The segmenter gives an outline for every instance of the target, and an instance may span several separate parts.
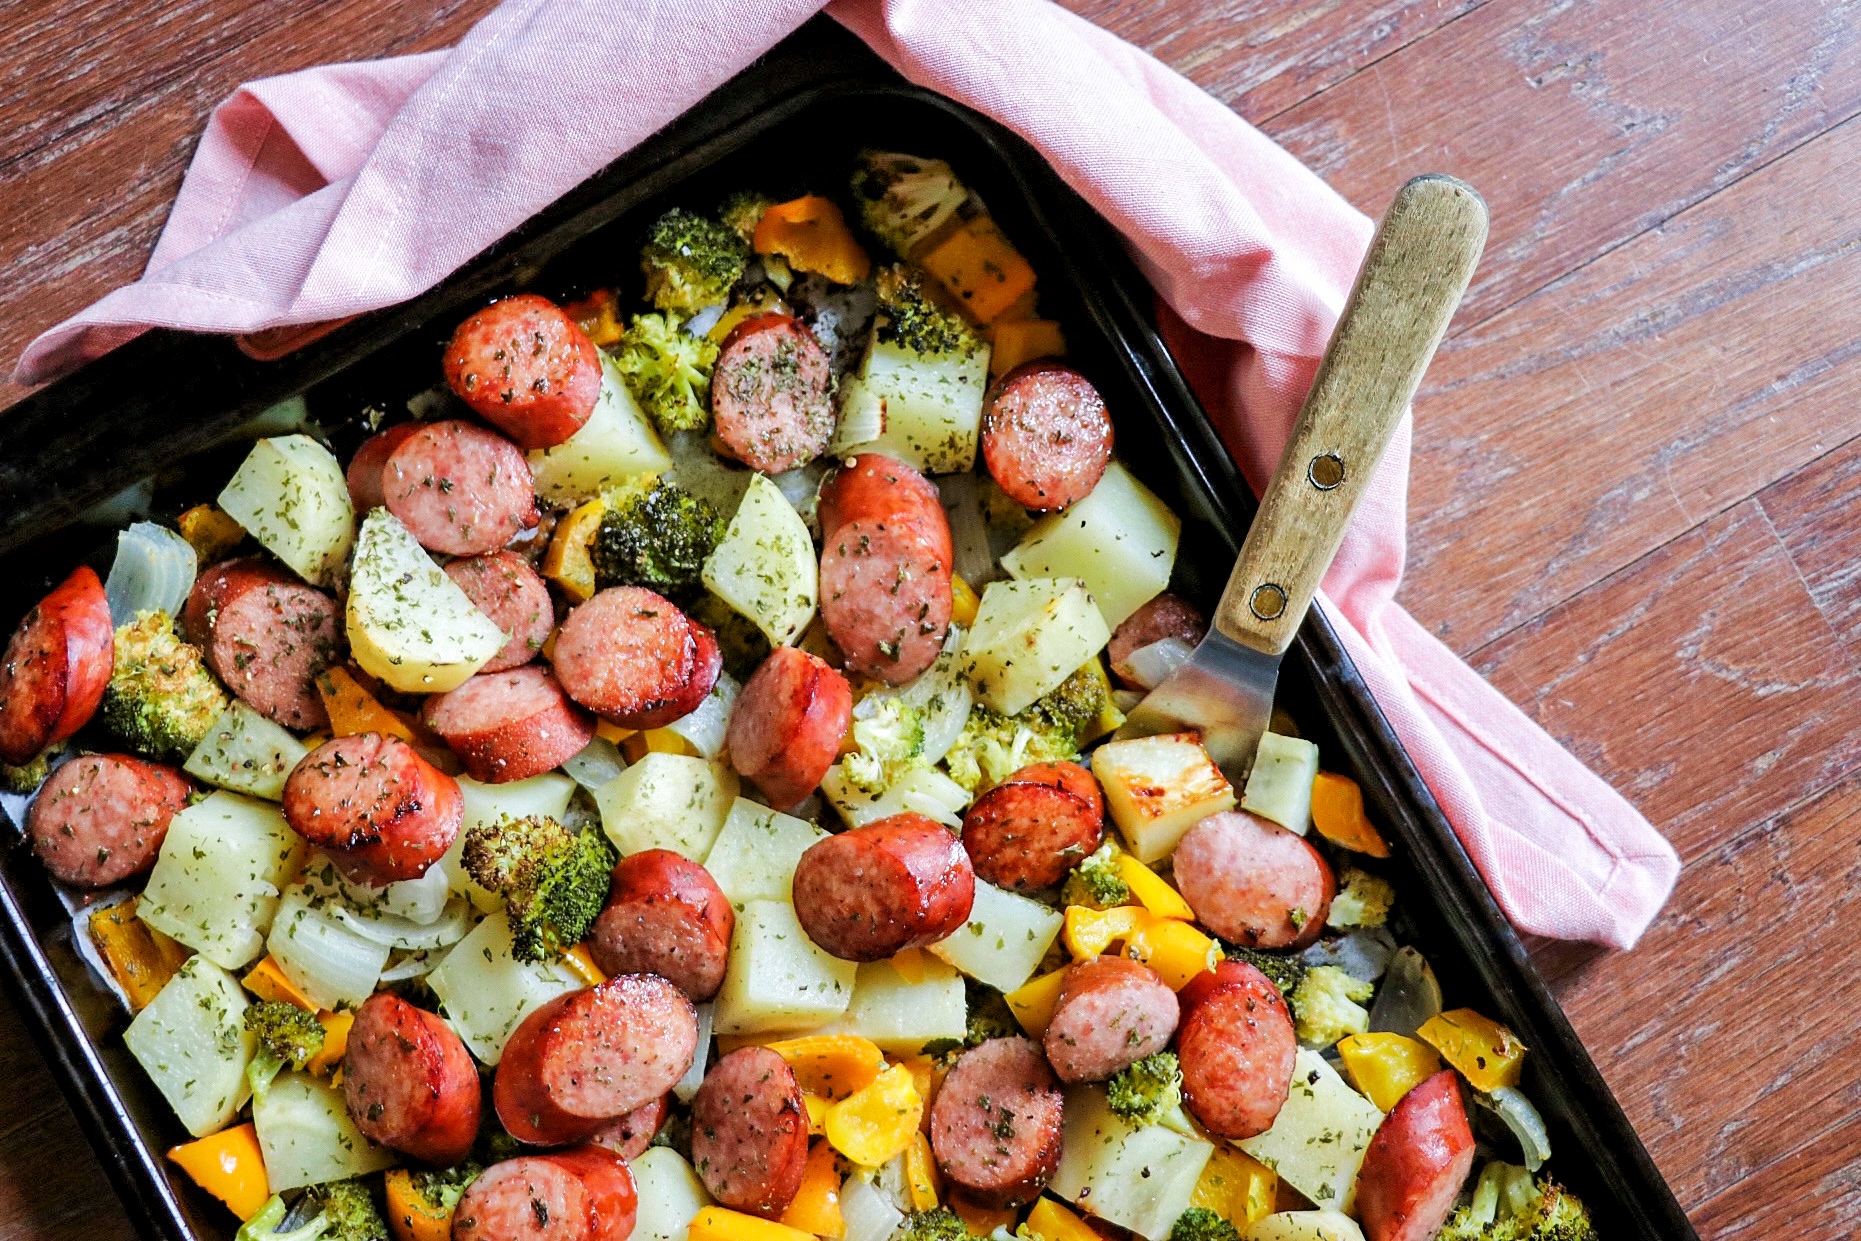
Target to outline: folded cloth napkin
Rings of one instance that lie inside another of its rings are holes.
[[[246,84],[214,111],[145,276],[39,336],[19,361],[18,379],[38,383],[110,350],[150,326],[236,333],[337,318],[393,304],[426,290],[496,239],[677,116],[823,7],[820,0],[744,0],[672,7],[643,0],[506,0],[450,51],[318,68]],[[1261,488],[1276,462],[1372,231],[1371,225],[1310,171],[1218,102],[1147,55],[1044,0],[834,0],[825,10],[908,78],[987,114],[1021,134],[1125,237],[1162,299],[1163,329],[1252,485]],[[1501,906],[1522,931],[1631,947],[1667,899],[1679,867],[1673,848],[1630,806],[1393,602],[1403,568],[1410,427],[1405,420],[1362,504],[1320,598],[1379,703]]]

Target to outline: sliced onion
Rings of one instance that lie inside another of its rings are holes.
[[[1118,671],[1147,690],[1153,689],[1191,657],[1194,647],[1179,637],[1164,638],[1133,651],[1119,666]]]
[[[887,1241],[904,1221],[905,1214],[856,1170],[844,1180],[840,1194],[840,1207],[845,1229],[844,1241]]]
[[[1475,1102],[1498,1115],[1518,1140],[1527,1170],[1535,1174],[1552,1155],[1548,1131],[1541,1115],[1525,1095],[1515,1087],[1498,1087],[1488,1095],[1475,1092]]]
[[[720,303],[702,308],[695,313],[683,324],[683,331],[692,336],[702,338],[721,320],[727,309],[726,304]]]
[[[936,481],[952,534],[954,571],[976,590],[999,575],[990,545],[987,525],[983,515],[979,478],[972,471],[939,477]]]
[[[1302,962],[1311,967],[1327,965],[1338,967],[1360,981],[1373,983],[1383,976],[1396,950],[1396,941],[1384,927],[1356,929],[1345,935],[1326,938],[1308,947],[1301,955]]]
[[[837,424],[828,452],[835,457],[843,456],[864,445],[878,439],[884,432],[886,424],[886,407],[884,398],[873,392],[855,373],[842,385]]]
[[[720,672],[712,690],[695,710],[665,726],[667,730],[685,739],[705,758],[714,760],[723,752],[731,712],[741,688],[739,683],[726,672]]]
[[[443,958],[444,953],[414,950],[390,959],[390,963],[380,974],[379,981],[383,983],[395,983],[424,977],[434,969]]]
[[[429,924],[422,924],[378,909],[365,913],[333,901],[327,910],[357,935],[372,942],[396,949],[431,949],[449,946],[463,938],[470,928],[469,903],[463,900],[452,900],[447,903],[440,917]]]
[[[689,1103],[698,1091],[706,1073],[714,1023],[714,1011],[712,1003],[704,1003],[696,1006],[698,1036],[696,1045],[697,1050],[692,1063],[686,1072],[672,1088],[672,1093],[682,1102]]]
[[[1402,947],[1392,957],[1370,1013],[1370,1030],[1374,1032],[1390,1032],[1412,1037],[1422,1024],[1442,1012],[1442,998],[1439,984],[1424,957],[1413,947]]]
[[[194,548],[178,533],[151,522],[137,522],[118,534],[116,556],[104,587],[113,625],[120,626],[134,620],[141,612],[162,611],[172,617],[178,615],[194,585],[199,562]]]
[[[753,474],[748,469],[725,462],[710,448],[708,434],[697,431],[681,431],[665,435],[665,446],[674,464],[665,477],[688,492],[709,502],[726,521],[733,517]]]
[[[321,1007],[333,1009],[340,1004],[359,1005],[371,994],[392,946],[381,940],[361,933],[344,915],[349,913],[337,901],[317,896],[318,885],[300,884],[284,891],[266,945],[288,978]]]
[[[590,793],[598,791],[624,771],[627,765],[617,746],[607,739],[597,736],[584,749],[561,765],[562,770]]]

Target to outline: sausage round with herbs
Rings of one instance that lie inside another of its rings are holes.
[[[774,649],[745,683],[732,710],[727,731],[727,747],[736,773],[755,783],[777,808],[792,807],[814,791],[838,756],[839,748],[851,724],[852,694],[846,678],[820,658],[789,646]]]
[[[15,765],[27,764],[44,749],[78,731],[96,712],[114,669],[114,628],[102,585],[93,569],[82,565],[24,616],[8,642],[0,669],[0,760]]]
[[[337,661],[341,648],[342,612],[335,600],[282,569],[258,558],[242,558],[215,565],[198,578],[182,613],[184,635],[201,649],[206,662],[231,691],[272,722],[300,731],[327,728],[328,716],[315,682],[318,675]]]
[[[798,1192],[808,1150],[808,1116],[802,1091],[794,1072],[781,1056],[765,1047],[748,1046],[729,1053],[712,1066],[692,1101],[692,1162],[711,1195],[725,1207],[770,1219],[778,1217]]]
[[[551,771],[586,747],[595,735],[595,719],[568,698],[552,673],[541,667],[520,667],[501,672],[479,673],[449,692],[429,698],[421,711],[426,724],[445,741],[473,778],[486,783],[508,783]]]
[[[696,1004],[710,1000],[722,984],[735,917],[728,899],[704,867],[668,849],[649,849],[623,857],[614,869],[607,901],[592,930],[588,948],[597,966],[606,974],[651,973],[668,979]]]
[[[1024,892],[1056,886],[1103,842],[1104,797],[1095,777],[1078,763],[1040,763],[1021,769],[980,796],[965,813],[961,840],[981,878],[1001,888]]]
[[[33,852],[56,879],[76,887],[105,888],[153,866],[173,816],[186,806],[194,785],[180,772],[164,765],[121,754],[84,754],[61,764],[42,785],[28,812],[26,825]]]
[[[282,801],[286,822],[312,845],[329,851],[337,867],[352,881],[375,886],[421,877],[449,849],[463,821],[464,801],[456,779],[435,767],[404,740],[376,733],[362,733],[331,739],[299,761],[286,780]]]
[[[904,684],[928,669],[941,652],[954,606],[949,527],[940,510],[934,518],[908,516],[876,521],[856,520],[845,522],[825,538],[819,569],[820,617],[830,636],[842,652],[848,668],[890,685]]]
[[[455,331],[442,361],[447,384],[460,399],[526,450],[550,448],[569,439],[590,419],[600,394],[602,376],[599,352],[584,331],[557,305],[536,294],[521,294],[499,300],[468,317]]]
[[[342,1068],[342,1090],[347,1111],[359,1130],[373,1141],[441,1167],[458,1163],[470,1153],[481,1121],[481,1089],[476,1065],[457,1033],[438,1016],[385,991],[372,995],[357,1011],[349,1033]]]
[[[930,1139],[935,1159],[947,1179],[978,1203],[999,1208],[1018,1206],[1037,1197],[1059,1166],[1062,1149],[1062,1093],[1041,1046],[1023,1037],[992,1039],[963,1053],[944,1080],[930,1110]]]
[[[1123,957],[1101,956],[1071,965],[1062,980],[1061,989],[1043,1040],[1046,1054],[1060,1080],[1071,1083],[1104,1081],[1132,1064],[1167,1047],[1179,1021],[1177,996],[1150,967]]]
[[[545,581],[524,558],[506,549],[451,561],[444,570],[478,609],[512,637],[503,649],[478,670],[482,673],[498,672],[525,665],[536,658],[555,626],[553,604]]]
[[[452,1241],[627,1241],[635,1226],[638,1206],[637,1187],[624,1159],[609,1149],[589,1145],[501,1161],[484,1171],[465,1190],[453,1215]]]
[[[345,472],[345,479],[354,509],[358,515],[385,504],[383,472],[388,459],[397,447],[421,428],[420,422],[403,422],[380,431],[363,442],[352,457]]]
[[[1297,1050],[1296,1031],[1279,990],[1253,966],[1240,962],[1223,962],[1222,970],[1235,981],[1219,982],[1184,1006],[1177,1041],[1185,1104],[1196,1119],[1216,1137],[1240,1140],[1267,1131],[1287,1099]]]
[[[532,474],[523,453],[510,440],[469,422],[451,420],[426,424],[396,447],[388,458],[382,476],[385,506],[427,549],[458,557],[492,552],[538,523]]]
[[[829,357],[805,325],[788,314],[766,313],[746,318],[733,329],[721,345],[711,381],[711,404],[716,436],[727,452],[751,468],[767,474],[779,474],[813,460],[826,450],[835,426]]]
[[[1356,1207],[1367,1241],[1429,1241],[1445,1223],[1472,1168],[1475,1150],[1456,1074],[1443,1069],[1410,1089],[1383,1120],[1367,1148],[1358,1174]]]
[[[792,879],[793,904],[802,926],[811,940],[829,954],[843,960],[870,962],[888,958],[907,948],[928,946],[958,931],[969,918],[975,896],[975,875],[967,854],[951,831],[923,815],[905,812],[816,841],[802,856]]]
[[[1315,941],[1323,929],[1336,883],[1331,867],[1310,843],[1282,826],[1243,811],[1224,811],[1201,820],[1185,834],[1172,856],[1177,887],[1202,924],[1219,937],[1248,947],[1272,949],[1303,948]]]
[[[981,451],[988,471],[1006,495],[1027,509],[1039,511],[1061,510],[1085,498],[1099,482],[1110,460],[1114,433],[1105,402],[1091,382],[1069,366],[1048,360],[1027,363],[999,379],[988,398],[981,426]]]
[[[640,727],[640,723],[687,699],[701,652],[700,637],[684,613],[663,596],[642,587],[622,586],[602,590],[570,612],[558,634],[552,657],[556,674],[568,695],[586,708],[625,727]]]
[[[882,454],[869,452],[855,455],[827,476],[820,489],[817,515],[824,542],[848,522],[881,523],[897,520],[917,520],[934,536],[941,534],[942,557],[946,563],[953,563],[953,546],[948,522],[937,487],[912,465]]]

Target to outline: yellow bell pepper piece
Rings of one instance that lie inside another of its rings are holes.
[[[735,302],[706,334],[707,339],[720,344],[735,327],[748,318],[767,313],[790,313],[790,309],[780,296],[766,289],[760,298]]]
[[[708,1206],[701,1209],[689,1224],[688,1241],[814,1241],[813,1235],[785,1224],[715,1206]]]
[[[245,537],[246,532],[235,519],[212,504],[201,504],[187,510],[180,515],[177,524],[182,537],[193,547],[202,566],[224,559]]]
[[[253,1123],[246,1123],[170,1149],[167,1156],[205,1190],[223,1202],[242,1220],[248,1220],[260,1210],[272,1195]]]
[[[1068,951],[1077,959],[1091,959],[1103,954],[1113,942],[1126,939],[1140,927],[1153,920],[1148,911],[1138,906],[1120,906],[1100,911],[1077,905],[1065,908],[1062,937]]]
[[[942,1190],[941,1179],[927,1135],[921,1131],[913,1134],[911,1142],[904,1151],[905,1186],[914,1211],[921,1212],[933,1209],[939,1205]]]
[[[1018,1211],[1012,1208],[1000,1208],[979,1204],[961,1194],[952,1194],[946,1204],[963,1223],[970,1234],[975,1237],[988,1238],[998,1227],[1014,1228]]]
[[[768,207],[755,227],[751,246],[758,255],[780,255],[794,271],[819,273],[837,284],[859,284],[870,272],[870,259],[853,234],[838,206],[829,199],[811,195]]]
[[[973,624],[980,605],[979,596],[972,586],[959,575],[952,573],[952,598],[951,621],[967,628]]]
[[[838,1151],[854,1162],[868,1166],[881,1165],[908,1147],[917,1131],[925,1108],[909,1069],[901,1065],[886,1069],[869,1084],[830,1107],[825,1120],[826,1137]]]
[[[822,1141],[814,1144],[809,1153],[798,1189],[780,1218],[780,1223],[818,1237],[834,1239],[845,1237],[846,1228],[839,1201],[842,1178],[835,1152],[829,1143]]]
[[[813,1093],[833,1101],[844,1100],[870,1086],[887,1068],[883,1052],[871,1040],[851,1035],[810,1035],[767,1043],[768,1049],[777,1053],[789,1064],[804,1092]]]
[[[925,1104],[925,1112],[919,1128],[928,1134],[930,1105],[949,1070],[930,1057],[921,1054],[903,1059],[900,1064],[910,1072],[919,1095]]]
[[[1027,1034],[1034,1039],[1042,1038],[1051,1019],[1067,969],[1063,968],[1033,979],[1014,991],[1006,994],[1004,998],[1014,1016]]]
[[[416,732],[400,715],[384,706],[348,668],[339,665],[328,668],[316,678],[317,689],[330,720],[332,734],[338,737],[366,733],[378,733],[396,737],[409,743],[416,742]]]
[[[927,974],[926,955],[921,948],[907,948],[900,951],[890,958],[890,964],[906,984],[914,986],[923,983]]]
[[[828,1109],[833,1105],[829,1101],[815,1094],[804,1092],[803,1097],[809,1120],[809,1132],[811,1136],[825,1136],[825,1120]]]
[[[125,901],[93,911],[88,921],[91,937],[113,976],[126,994],[132,1011],[138,1012],[152,1001],[190,955],[188,951],[171,938],[149,927],[137,916],[138,898],[132,897]]]
[[[624,333],[624,326],[617,313],[617,300],[614,290],[603,288],[595,291],[586,297],[563,306],[563,311],[581,327],[595,345],[604,347],[617,343]]]
[[[918,258],[918,264],[938,280],[976,322],[990,324],[1033,291],[1036,273],[989,216],[980,215],[968,220]]]
[[[274,957],[267,955],[242,980],[246,989],[260,999],[290,1003],[314,1012],[319,1007],[284,974]]]
[[[1083,1219],[1051,1197],[1041,1196],[1031,1210],[1026,1221],[1028,1229],[1046,1241],[1100,1241],[1099,1237]]]
[[[1192,1193],[1190,1205],[1213,1211],[1243,1231],[1255,1221],[1274,1212],[1278,1179],[1274,1171],[1241,1151],[1225,1144],[1217,1144]]]
[[[1117,872],[1129,888],[1133,897],[1152,914],[1160,918],[1195,921],[1195,914],[1185,899],[1168,883],[1129,853],[1118,852],[1114,859]]]
[[[582,503],[557,524],[540,566],[542,576],[557,583],[573,603],[584,602],[595,593],[595,574],[590,550],[607,507],[604,500],[596,498]]]
[[[693,757],[702,757],[698,750],[683,736],[668,729],[651,729],[636,735],[642,739],[645,751],[675,754]]]
[[[1424,1023],[1417,1031],[1417,1036],[1437,1050],[1443,1059],[1461,1073],[1476,1090],[1489,1093],[1502,1086],[1517,1086],[1521,1078],[1523,1062],[1527,1049],[1508,1028],[1470,1009],[1463,1008],[1444,1012]]]
[[[1441,1062],[1434,1050],[1424,1043],[1395,1033],[1378,1032],[1344,1037],[1336,1046],[1350,1080],[1380,1110],[1386,1113],[1413,1087],[1440,1070]]]
[[[585,944],[577,944],[562,954],[561,962],[567,970],[586,985],[592,987],[606,981],[607,975],[595,964]]]
[[[597,720],[596,735],[618,746],[625,742],[628,738],[636,735],[637,730],[625,728],[606,720]]]
[[[1345,849],[1378,858],[1390,857],[1390,847],[1366,816],[1361,788],[1354,780],[1339,774],[1320,771],[1314,779],[1311,803],[1312,823],[1322,837]]]
[[[436,1213],[434,1206],[415,1188],[410,1170],[397,1168],[387,1171],[384,1180],[387,1222],[397,1241],[449,1241],[452,1231],[453,1211]]]
[[[356,1015],[349,1011],[336,1012],[324,1011],[318,1013],[318,1020],[324,1031],[324,1042],[322,1048],[306,1062],[306,1071],[319,1076],[333,1073],[340,1065],[346,1053],[347,1043]]]
[[[1214,968],[1220,957],[1217,942],[1185,921],[1153,917],[1133,930],[1126,940],[1123,955],[1150,966],[1172,990],[1179,990],[1195,977]]]
[[[989,370],[992,381],[1027,362],[1039,359],[1065,357],[1066,345],[1058,322],[1040,319],[997,321],[988,332],[992,345]]]

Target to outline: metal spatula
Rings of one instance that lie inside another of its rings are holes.
[[[1238,556],[1207,635],[1188,659],[1133,709],[1119,737],[1195,729],[1231,781],[1244,778],[1271,713],[1280,664],[1331,561],[1365,487],[1429,364],[1477,264],[1487,233],[1487,207],[1473,188],[1450,176],[1430,173],[1402,185],[1379,225],[1282,457]]]

